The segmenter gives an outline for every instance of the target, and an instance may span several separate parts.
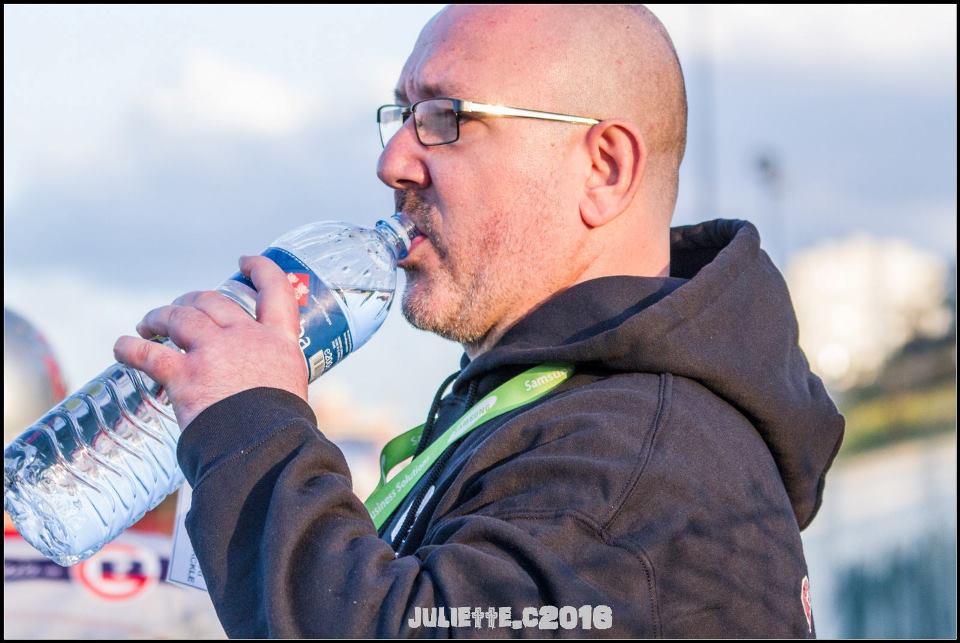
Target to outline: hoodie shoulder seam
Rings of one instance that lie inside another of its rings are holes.
[[[605,532],[617,517],[640,480],[653,449],[653,443],[661,426],[665,423],[669,414],[672,391],[672,375],[668,373],[659,373],[659,380],[657,409],[650,430],[646,432],[646,438],[639,451],[639,455],[630,476],[613,505],[614,509],[608,518],[601,523]]]

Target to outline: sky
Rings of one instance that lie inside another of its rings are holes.
[[[112,344],[148,311],[190,290],[213,288],[236,270],[237,256],[259,252],[283,232],[309,221],[335,219],[368,225],[392,212],[393,194],[374,174],[380,147],[374,109],[386,101],[421,28],[440,6],[60,6],[4,6],[4,303],[32,321],[50,341],[72,390],[112,363]],[[898,239],[950,261],[956,257],[956,6],[724,6],[651,5],[674,39],[686,79],[691,116],[675,226],[719,217],[749,219],[759,227],[764,246],[781,268],[794,255],[822,243],[859,234]],[[371,342],[312,385],[310,394],[336,396],[362,413],[389,413],[401,428],[422,422],[438,384],[459,366],[460,346],[411,328],[396,309]],[[760,158],[773,162],[777,181],[762,181]]]

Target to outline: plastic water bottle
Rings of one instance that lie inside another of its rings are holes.
[[[176,446],[181,431],[163,387],[141,372],[116,362],[33,424],[4,450],[4,507],[23,537],[43,554],[64,567],[88,558],[182,485],[184,478],[176,461]],[[398,213],[368,229],[343,222],[320,222],[303,226],[279,238],[262,254],[274,260],[286,273],[300,305],[301,321],[300,342],[312,382],[366,342],[385,320],[395,293],[397,261],[405,257],[419,232],[405,216]],[[255,290],[248,279],[238,272],[216,289],[255,316]],[[171,340],[157,339],[175,348]]]

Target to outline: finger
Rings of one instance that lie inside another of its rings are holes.
[[[240,265],[241,271],[250,278],[258,292],[257,299],[257,320],[264,324],[282,329],[291,334],[294,339],[299,338],[299,309],[296,296],[286,273],[272,260],[261,256],[241,256]]]
[[[169,305],[151,310],[136,327],[138,333],[145,338],[152,338],[156,336],[168,337],[178,346],[188,351],[192,349],[203,335],[217,325],[207,315],[192,307]]]
[[[175,350],[156,342],[129,336],[121,336],[114,345],[114,356],[120,362],[145,373],[162,386],[166,386],[171,378],[181,367],[184,356]]]
[[[198,309],[206,314],[218,325],[225,328],[244,321],[250,321],[250,317],[240,306],[220,293],[213,291],[194,291],[179,297],[173,301],[173,305],[188,306]]]

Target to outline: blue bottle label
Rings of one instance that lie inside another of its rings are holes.
[[[353,350],[353,341],[347,317],[331,290],[309,267],[288,251],[278,247],[269,247],[261,254],[273,260],[287,275],[298,303],[300,315],[300,346],[306,359],[309,373],[309,381],[313,381],[348,355]],[[256,290],[253,283],[239,271],[230,278]]]

